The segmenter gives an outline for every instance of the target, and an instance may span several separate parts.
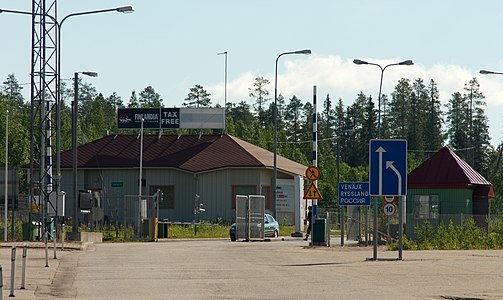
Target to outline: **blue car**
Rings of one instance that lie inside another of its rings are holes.
[[[268,214],[264,214],[264,236],[267,237],[275,237],[275,238],[279,236],[279,224],[274,218],[274,217]],[[233,223],[230,228],[229,232],[231,241],[235,241],[237,240],[236,233],[236,223]]]

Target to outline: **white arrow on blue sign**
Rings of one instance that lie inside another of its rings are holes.
[[[370,140],[369,153],[369,186],[371,196],[402,196],[407,194],[407,140],[384,140],[374,139]]]

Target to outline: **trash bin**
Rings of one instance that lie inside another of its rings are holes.
[[[30,232],[30,223],[26,223],[22,224],[22,235],[23,241],[31,240],[30,241],[37,239],[38,241],[39,237],[38,237],[40,226],[40,222],[38,222],[32,221],[31,230]]]
[[[22,237],[23,241],[31,240],[30,228],[30,224],[28,223],[23,223],[22,226]]]
[[[158,238],[168,238],[168,232],[169,224],[163,222],[158,224]]]
[[[313,244],[316,245],[321,245],[325,246],[327,244],[326,235],[326,219],[322,218],[316,218],[315,221],[313,228]]]
[[[142,219],[142,226],[141,235],[144,237],[150,237],[152,232],[153,232],[151,229],[152,222],[151,218],[146,218],[148,219]]]

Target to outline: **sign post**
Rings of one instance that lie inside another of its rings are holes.
[[[303,198],[307,200],[307,199],[316,200],[321,200],[323,199],[316,185],[316,181],[320,176],[321,173],[319,168],[315,166],[311,166],[307,168],[305,175],[312,182],[306,191]],[[316,213],[314,205],[313,206],[310,224],[311,228],[311,245],[314,245],[314,224],[316,216]]]
[[[343,206],[370,206],[369,182],[339,182],[338,187],[338,204],[341,208],[341,212],[344,212]],[[342,216],[341,229],[341,246],[344,246],[344,237],[345,233],[344,228],[344,216]]]
[[[321,200],[323,199],[315,183],[315,182],[320,176],[320,169],[315,166],[312,166],[308,167],[305,174],[307,178],[312,182],[306,191],[303,198],[306,199],[317,200]]]
[[[369,146],[369,191],[371,196],[375,196],[374,209],[373,258],[368,260],[377,260],[377,248],[378,232],[377,228],[378,208],[378,200],[380,196],[399,196],[401,201],[403,196],[407,195],[407,141],[398,139],[394,140],[371,139]],[[396,211],[396,206],[392,203],[386,203],[383,208],[383,213],[389,213],[394,214]],[[398,260],[402,260],[402,237],[400,233],[399,240],[399,255]],[[399,228],[403,227],[402,206],[402,201],[400,205],[399,217],[400,221]]]

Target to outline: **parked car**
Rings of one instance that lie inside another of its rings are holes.
[[[268,214],[264,214],[264,236],[267,237],[278,237],[279,235],[279,224],[274,218],[274,217]],[[233,223],[230,228],[229,232],[231,241],[235,241],[237,240],[236,233],[236,223]]]

